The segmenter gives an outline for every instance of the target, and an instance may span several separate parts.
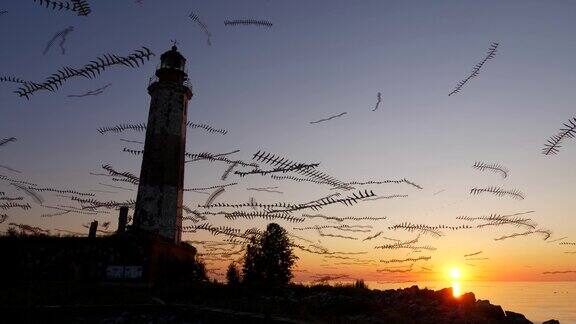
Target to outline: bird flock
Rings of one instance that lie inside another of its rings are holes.
[[[221,273],[227,262],[241,262],[243,252],[252,237],[262,235],[262,229],[257,227],[242,229],[245,224],[256,225],[255,220],[283,222],[288,229],[292,247],[299,253],[321,256],[326,268],[345,269],[350,266],[362,266],[393,265],[377,269],[376,273],[407,274],[414,272],[416,264],[430,263],[438,249],[434,243],[449,232],[490,230],[496,228],[514,231],[492,238],[497,242],[524,237],[536,236],[561,248],[575,247],[576,242],[566,241],[569,237],[554,239],[552,231],[541,227],[534,219],[524,216],[535,211],[506,214],[495,213],[477,216],[462,215],[455,217],[452,224],[427,224],[410,221],[398,221],[385,216],[330,216],[331,207],[352,209],[355,205],[383,199],[396,200],[409,197],[411,192],[428,190],[415,181],[402,177],[391,179],[345,180],[327,173],[322,162],[295,161],[279,154],[257,149],[248,159],[232,158],[239,150],[224,153],[201,152],[186,153],[187,165],[208,161],[214,167],[222,166],[224,171],[211,185],[185,188],[184,191],[204,195],[205,201],[183,206],[184,216],[181,230],[191,239],[196,233],[205,232],[213,236],[214,240],[194,240],[188,241],[200,248],[200,255],[208,264],[212,272]],[[46,228],[9,221],[14,210],[39,210],[42,218],[70,217],[75,214],[93,217],[111,217],[119,207],[135,208],[135,199],[111,200],[99,196],[115,195],[120,191],[134,195],[140,179],[133,171],[119,170],[108,163],[103,163],[99,172],[89,172],[97,189],[79,190],[72,185],[66,188],[36,184],[22,177],[24,173],[9,166],[0,165],[0,184],[5,191],[0,191],[0,223],[26,233],[38,235],[85,235],[72,229]],[[0,76],[0,83],[14,83],[19,87],[14,91],[18,96],[29,99],[39,91],[54,93],[67,82],[77,78],[94,79],[114,65],[137,69],[156,55],[146,46],[124,56],[109,53],[99,56],[80,67],[62,67],[39,83],[10,75]],[[269,201],[269,197],[287,196],[282,188],[287,181],[321,188],[328,193],[311,201]],[[81,0],[60,1],[44,0],[32,0],[38,5],[57,12],[72,12],[85,18],[92,13],[89,2]],[[523,200],[527,197],[520,189],[505,189],[499,185],[475,186],[468,192],[471,198],[480,199],[485,196]],[[542,151],[545,155],[556,155],[565,141],[576,137],[576,117],[564,124],[560,131],[546,142]],[[133,132],[140,136],[146,129],[146,123],[114,123],[110,126],[105,126],[94,129],[102,135],[117,135]],[[448,95],[455,95],[484,69],[487,62],[495,58],[499,43],[493,42],[484,57],[472,70]],[[504,180],[509,178],[510,170],[498,163],[477,161],[472,164],[472,170],[494,173]],[[223,24],[228,27],[247,26],[273,28],[274,24],[267,19],[226,19]],[[250,197],[247,202],[224,201],[228,190],[245,184],[247,192],[264,196],[260,198]],[[188,121],[186,127],[211,135],[227,136],[229,131],[203,123]],[[365,248],[361,251],[336,251],[324,245],[335,241],[357,241]],[[59,38],[61,54],[67,53],[64,47],[67,35],[75,29],[71,26],[54,34],[44,49],[45,55]],[[144,153],[143,139],[118,139],[134,147],[124,147],[122,151],[138,158]],[[209,46],[213,45],[213,34],[209,31],[207,23],[192,11],[188,16],[203,33]],[[484,251],[476,251],[462,255],[462,260],[475,267],[475,262],[490,260]],[[351,278],[345,274],[317,274],[310,277],[311,282],[326,282]],[[103,87],[67,97],[80,98],[104,94],[112,84],[108,83]],[[0,159],[18,140],[14,137],[0,138]],[[397,256],[378,260],[365,255],[389,250]],[[308,123],[320,124],[344,117],[347,111]],[[382,103],[382,93],[378,91],[372,111],[378,111]],[[264,186],[250,184],[255,178],[267,180],[272,185]],[[104,230],[99,230],[99,235],[111,235],[110,222],[105,222]],[[545,271],[544,275],[569,274],[576,271]],[[434,272],[433,266],[420,266],[421,271]],[[59,204],[51,205],[46,203],[47,197],[58,200]],[[213,219],[226,222],[226,226],[214,225]],[[434,197],[447,189],[429,193]],[[390,187],[399,188],[400,192],[389,192]],[[407,277],[392,277],[404,283]],[[9,14],[6,10],[0,10],[0,15]],[[419,252],[427,255],[410,256]],[[572,255],[575,251],[562,251]]]

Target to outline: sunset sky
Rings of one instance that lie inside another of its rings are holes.
[[[98,127],[147,122],[149,99],[146,88],[163,52],[169,49],[174,38],[185,57],[194,94],[188,109],[189,120],[228,130],[228,135],[210,134],[201,130],[188,130],[187,151],[220,153],[241,150],[230,158],[248,161],[260,149],[303,163],[320,163],[318,169],[345,182],[359,182],[407,179],[423,187],[422,191],[407,184],[362,185],[356,189],[369,189],[379,196],[399,194],[409,197],[361,202],[350,207],[340,204],[294,214],[318,214],[339,217],[388,217],[378,221],[344,221],[347,225],[372,225],[369,233],[353,233],[327,229],[326,233],[353,236],[356,240],[319,236],[316,230],[294,230],[293,228],[341,224],[312,218],[298,224],[276,221],[291,233],[333,251],[367,253],[330,258],[296,249],[298,257],[296,280],[311,280],[316,275],[341,275],[383,282],[448,280],[449,269],[459,267],[464,281],[576,281],[576,247],[559,242],[576,242],[575,192],[576,174],[576,140],[566,139],[558,155],[545,157],[541,152],[545,142],[576,115],[576,37],[576,1],[431,1],[331,0],[301,1],[254,0],[183,1],[93,1],[90,17],[49,10],[31,1],[3,1],[0,5],[0,33],[2,40],[0,75],[40,82],[63,66],[80,67],[106,52],[124,56],[145,45],[157,55],[141,68],[111,67],[94,80],[72,79],[54,93],[40,92],[26,100],[13,93],[18,84],[0,82],[0,139],[14,137],[18,140],[0,147],[0,164],[23,173],[0,167],[0,175],[32,182],[40,186],[84,191],[99,190],[95,198],[103,201],[136,199],[136,186],[89,174],[103,172],[101,164],[112,164],[115,169],[139,174],[141,158],[123,152],[123,148],[142,150],[143,146],[119,140],[144,141],[142,131],[100,135]],[[186,164],[185,188],[210,187],[238,181],[217,198],[215,202],[278,202],[303,203],[338,192],[345,196],[353,192],[331,190],[330,186],[271,179],[267,176],[254,175],[241,178],[233,174],[225,181],[219,180],[228,164],[202,161]],[[419,234],[387,228],[405,222],[435,226],[478,225],[455,218],[530,212],[522,216],[553,232],[547,242],[538,234],[495,241],[498,237],[528,230],[507,225],[444,232],[440,238],[421,235],[418,245],[435,247],[433,251],[388,250],[373,248],[394,242],[383,237],[409,242]],[[21,196],[34,207],[29,211],[16,209],[0,210],[9,217],[0,227],[6,231],[9,222],[86,232],[82,225],[96,219],[116,226],[117,211],[103,209],[99,216],[72,214],[46,218],[39,215],[56,212],[31,201],[7,182],[0,180],[0,190],[10,197]],[[481,61],[493,41],[500,44],[496,55],[456,95],[447,95]],[[267,220],[227,220],[222,215],[209,217],[210,224],[241,229],[266,228]],[[470,194],[470,189],[495,186],[523,192],[525,199]],[[251,26],[225,27],[224,20],[243,18],[266,19],[275,25],[271,28]],[[501,164],[510,170],[508,178],[471,168],[475,161]],[[429,261],[415,261],[410,272],[377,272],[412,263],[384,263],[379,260],[414,258],[430,255]],[[46,55],[42,55],[47,42],[58,32],[72,25],[74,29],[67,37],[63,56],[56,41]],[[197,13],[212,33],[212,46],[208,46],[203,31],[187,15]],[[226,237],[201,231],[184,235],[186,240],[222,240]],[[186,192],[185,204],[193,208],[205,202],[208,195]],[[45,205],[74,204],[68,199],[44,192]],[[67,97],[109,85],[101,95],[81,98]],[[250,191],[246,188],[275,187],[283,194]],[[208,262],[208,268],[221,272],[229,262]],[[314,125],[310,122],[345,112],[344,116]],[[104,187],[100,183],[123,186],[134,191]],[[380,107],[374,112],[378,91],[383,95]],[[465,260],[464,255],[479,252],[477,260]],[[359,259],[366,264],[350,266],[350,258]],[[368,241],[362,240],[381,231],[383,235]],[[312,243],[295,238],[295,243],[306,246]],[[571,273],[543,274],[558,271]]]

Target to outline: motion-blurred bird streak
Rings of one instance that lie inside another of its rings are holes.
[[[316,124],[332,120],[338,118],[340,118],[347,114],[347,112],[342,112],[342,113],[325,118],[314,121],[308,122],[311,124]]]
[[[74,30],[74,26],[69,26],[63,30],[56,33],[50,40],[47,44],[43,52],[43,55],[46,55],[56,40],[56,39],[60,38],[60,41],[59,46],[61,50],[62,55],[64,55],[66,51],[64,45],[65,41],[66,43],[67,35],[70,33]]]
[[[481,69],[487,61],[495,57],[496,52],[499,45],[497,42],[493,42],[490,47],[485,57],[479,63],[474,66],[471,73],[464,79],[457,84],[457,86],[447,95],[449,96],[453,95],[461,91],[462,87],[467,83],[473,78],[479,75]]]
[[[249,19],[237,19],[233,20],[225,20],[224,23],[225,26],[261,26],[271,28],[274,24],[269,21],[265,20]]]
[[[52,0],[33,0],[34,2],[39,4],[49,9],[60,11],[64,10],[65,11],[69,11],[76,12],[78,16],[87,16],[92,12],[87,1],[83,0],[58,1]]]
[[[83,94],[69,95],[66,97],[83,98],[81,97],[96,96],[101,94],[105,92],[103,91],[112,85],[112,83],[109,83],[104,86],[96,89],[95,90],[91,90],[84,93]]]
[[[553,155],[557,154],[562,146],[560,145],[564,139],[568,138],[572,138],[576,137],[576,117],[571,118],[568,122],[564,124],[564,128],[560,129],[560,132],[556,135],[551,136],[545,144],[542,150],[543,155]]]
[[[480,161],[478,161],[473,164],[473,168],[474,168],[481,171],[491,171],[497,173],[499,173],[502,177],[503,178],[507,178],[509,171],[508,169],[496,163],[488,163]]]
[[[21,173],[23,172],[12,168],[8,166],[2,165],[0,165],[0,168],[2,168],[15,173]]]
[[[508,196],[515,199],[520,200],[521,200],[525,199],[525,195],[520,191],[516,189],[512,190],[508,190],[493,186],[494,187],[480,188],[473,188],[470,190],[470,194],[473,195],[478,195],[484,193],[490,193],[498,197],[501,197]]]
[[[189,19],[190,18],[199,26],[206,36],[207,38],[207,42],[208,46],[211,46],[212,44],[211,39],[212,35],[209,30],[206,24],[200,19],[198,15],[193,12],[192,11],[189,15]]]
[[[99,57],[80,68],[64,67],[54,73],[41,83],[28,82],[24,84],[14,92],[20,96],[29,99],[31,95],[41,90],[57,91],[67,80],[81,76],[88,79],[92,79],[99,75],[109,67],[117,65],[121,65],[132,68],[140,67],[154,55],[147,47],[142,48],[125,57],[121,57],[114,54],[105,54]]]
[[[4,138],[0,140],[0,147],[5,145],[11,142],[14,142],[18,140],[14,137],[9,137],[11,138]]]
[[[377,95],[377,100],[375,106],[372,110],[372,111],[376,111],[379,107],[382,101],[381,92],[378,92]]]

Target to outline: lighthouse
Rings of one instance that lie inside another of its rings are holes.
[[[178,244],[181,239],[184,171],[184,161],[185,155],[187,112],[188,103],[192,96],[192,90],[188,83],[188,77],[185,69],[186,59],[179,53],[176,45],[162,55],[160,64],[148,87],[148,92],[151,98],[146,132],[146,136],[136,203],[133,226],[141,230],[157,234]]]

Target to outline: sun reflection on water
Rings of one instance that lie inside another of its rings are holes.
[[[455,266],[448,268],[448,276],[451,280],[452,284],[452,292],[454,297],[457,298],[462,295],[462,292],[460,280],[462,277],[462,273],[459,267]]]
[[[461,291],[461,286],[460,282],[455,281],[453,282],[452,283],[452,287],[453,295],[454,297],[458,297],[461,296],[462,292]]]

